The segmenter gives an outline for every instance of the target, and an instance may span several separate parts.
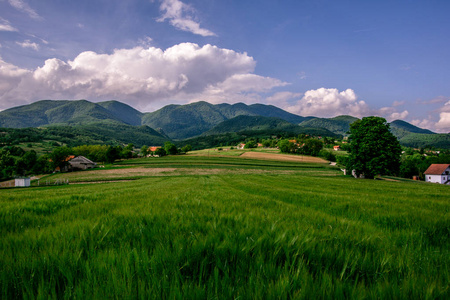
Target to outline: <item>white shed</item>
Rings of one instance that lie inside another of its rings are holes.
[[[450,184],[450,164],[432,164],[424,173],[425,177],[425,181],[428,182],[443,184]]]
[[[31,183],[30,177],[24,177],[22,178],[16,178],[15,181],[15,187],[29,187]]]

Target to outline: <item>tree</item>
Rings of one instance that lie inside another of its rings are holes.
[[[349,138],[350,142],[350,152],[348,169],[355,169],[357,176],[362,174],[367,178],[374,178],[376,174],[385,175],[397,175],[399,170],[401,155],[401,147],[396,137],[390,132],[388,122],[383,118],[371,116],[363,118],[354,122],[350,126],[350,134]]]
[[[165,148],[158,148],[154,151],[154,155],[161,157],[166,155],[167,154],[165,150],[163,149]]]
[[[183,147],[181,149],[182,152],[187,153],[190,151],[192,151],[192,146],[189,144],[188,144]]]
[[[142,145],[140,152],[143,157],[146,157],[149,153],[149,147],[145,145],[143,147]]]
[[[52,168],[55,169],[59,167],[61,171],[69,164],[67,158],[70,156],[71,150],[70,148],[64,146],[64,147],[56,147],[50,155],[51,163]]]
[[[178,149],[177,148],[173,143],[169,142],[165,142],[164,149],[166,153],[166,154],[173,155],[177,154],[178,153]]]
[[[323,148],[323,142],[322,142],[319,140],[310,138],[305,140],[304,144],[300,149],[300,153],[302,154],[314,156],[318,156],[320,152]]]

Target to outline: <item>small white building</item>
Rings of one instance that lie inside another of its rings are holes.
[[[450,164],[432,164],[424,173],[426,182],[445,184],[450,185]]]
[[[15,187],[28,187],[32,184],[31,183],[30,177],[25,177],[21,178],[16,178],[15,181]]]

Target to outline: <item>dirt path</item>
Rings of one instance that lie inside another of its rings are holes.
[[[329,162],[321,158],[315,157],[306,156],[298,155],[280,154],[259,152],[244,152],[240,157],[256,159],[268,160],[291,161],[296,162],[319,163],[327,163]]]

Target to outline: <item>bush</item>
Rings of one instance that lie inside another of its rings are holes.
[[[332,152],[325,150],[321,150],[319,153],[319,157],[321,157],[327,160],[332,162],[336,162],[336,156]]]

